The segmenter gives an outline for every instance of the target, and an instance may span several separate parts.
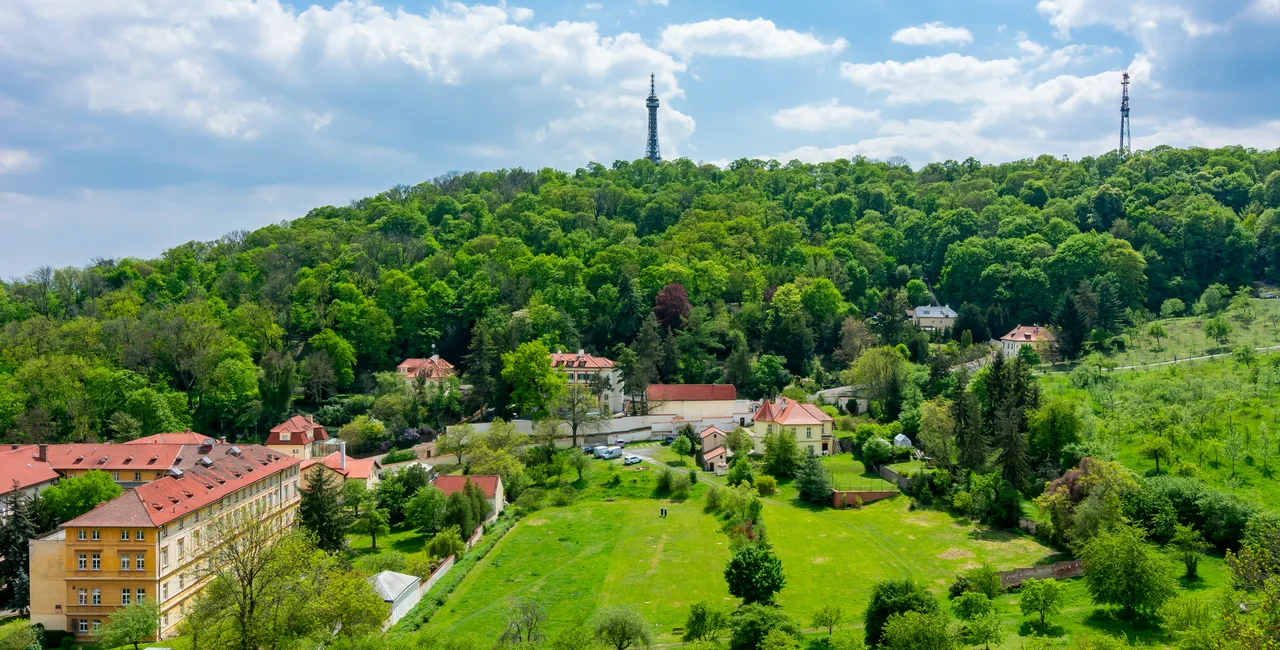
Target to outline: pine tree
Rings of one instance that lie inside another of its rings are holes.
[[[1091,329],[1099,329],[1111,333],[1116,333],[1122,314],[1122,306],[1114,288],[1108,280],[1104,279],[1099,282],[1096,292],[1096,310]]]
[[[1000,467],[1002,477],[1018,490],[1025,490],[1031,473],[1029,457],[1027,453],[1028,445],[1026,432],[1021,429],[1019,410],[1010,399],[1005,408],[998,410],[994,424],[994,442],[999,451],[996,464]]]
[[[491,327],[485,320],[479,320],[473,329],[469,353],[465,358],[467,370],[464,376],[464,382],[470,385],[468,408],[474,410],[492,404],[496,405],[503,401],[497,393],[501,368],[501,352]]]
[[[1055,327],[1057,353],[1063,360],[1069,360],[1078,357],[1089,334],[1089,325],[1071,294],[1065,293],[1052,317],[1052,321]]]
[[[38,532],[32,514],[29,501],[21,491],[16,480],[13,483],[13,489],[5,499],[7,513],[4,521],[0,523],[0,608],[22,611],[29,606],[29,585],[28,568],[29,550],[28,541],[36,536]]]
[[[830,502],[832,490],[826,473],[819,458],[813,454],[807,454],[795,474],[794,483],[802,500],[816,504],[826,504]]]
[[[301,528],[313,534],[319,547],[331,553],[339,551],[344,547],[346,534],[350,524],[350,519],[341,502],[339,488],[333,481],[329,471],[318,469],[308,477],[299,507],[299,520]]]
[[[726,383],[735,385],[739,391],[747,392],[752,376],[752,362],[750,353],[743,334],[735,329],[732,351],[725,363],[723,371]]]
[[[979,409],[974,395],[967,390],[969,379],[968,371],[962,368],[957,375],[956,384],[952,391],[951,413],[954,424],[954,435],[958,452],[958,461],[961,468],[980,472],[985,468],[989,453],[986,441],[981,429]]]

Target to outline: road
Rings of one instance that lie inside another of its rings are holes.
[[[1209,359],[1231,356],[1234,352],[1226,352],[1215,354],[1198,356],[1152,363],[1121,366],[1111,369],[1114,370],[1128,370],[1143,369]],[[1280,345],[1273,346],[1254,348],[1255,352],[1263,352],[1275,350],[1280,350]],[[1060,371],[1045,371],[1044,374],[1059,374],[1071,372],[1068,370]]]

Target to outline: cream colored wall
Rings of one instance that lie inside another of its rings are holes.
[[[924,328],[929,328],[937,330],[941,330],[950,328],[954,326],[954,318],[931,317],[917,318],[917,326]]]
[[[827,441],[829,452],[833,443],[833,423],[825,423],[818,425],[781,426],[770,422],[755,422],[750,430],[754,444],[753,453],[764,453],[764,438],[770,431],[770,426],[774,432],[782,430],[789,431],[795,434],[798,445],[802,451],[809,450],[816,455],[822,455],[822,442]],[[806,428],[811,428],[812,437],[806,437]]]
[[[65,631],[67,619],[62,609],[65,604],[66,589],[65,578],[66,546],[64,538],[54,539],[44,538],[29,540],[30,610],[30,619],[32,623],[41,623],[46,629]]]
[[[301,460],[306,460],[312,457],[312,444],[299,444],[295,445],[291,444],[289,445],[268,445],[267,447],[272,450],[277,452],[286,457],[292,457]],[[296,436],[301,434],[292,434]]]
[[[710,401],[671,401],[649,404],[650,414],[677,415],[686,420],[729,416],[735,413],[735,400],[714,400]]]

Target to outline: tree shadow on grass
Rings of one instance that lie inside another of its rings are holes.
[[[1052,638],[1060,638],[1066,634],[1066,630],[1063,626],[1055,624],[1051,621],[1047,621],[1046,625],[1041,625],[1037,619],[1035,620],[1026,620],[1022,622],[1019,628],[1018,635],[1022,637],[1031,637],[1038,636]]]
[[[1008,542],[1019,536],[1015,533],[1007,530],[985,527],[979,527],[969,532],[967,536],[971,539],[977,541]]]
[[[1084,625],[1094,631],[1108,634],[1114,636],[1127,638],[1129,643],[1147,645],[1163,639],[1165,633],[1153,620],[1140,616],[1130,619],[1124,618],[1119,610],[1096,608],[1083,618]]]

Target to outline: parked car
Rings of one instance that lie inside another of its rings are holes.
[[[624,466],[627,466],[643,462],[643,460],[640,456],[630,455],[624,458],[623,461]]]
[[[595,452],[596,458],[606,460],[620,458],[622,455],[622,451],[620,447],[614,446],[609,447],[598,447]]]
[[[670,445],[674,442],[675,438],[672,436],[668,436],[663,439],[662,444],[664,446]]]
[[[583,454],[594,455],[595,451],[598,447],[594,445],[588,445],[581,448]]]

